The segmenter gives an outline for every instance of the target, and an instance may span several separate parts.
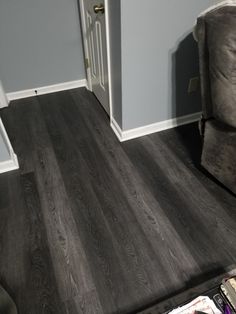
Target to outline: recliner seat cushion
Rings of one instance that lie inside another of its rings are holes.
[[[236,7],[231,7],[227,6],[220,9],[207,15],[205,19],[207,47],[208,48],[209,72],[210,88],[213,116],[220,121],[233,127],[236,127]]]

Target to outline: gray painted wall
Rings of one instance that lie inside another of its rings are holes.
[[[144,4],[143,0],[110,0],[109,5],[111,28],[111,36],[113,91],[114,117],[123,130],[138,127],[201,110],[199,93],[187,95],[188,80],[198,74],[198,63],[197,46],[191,35],[192,27],[198,14],[210,5],[219,1],[213,0],[169,0],[162,1],[148,0]],[[77,0],[1,0],[0,5],[0,40],[1,44],[0,65],[0,73],[6,92],[10,92],[85,78],[83,55]]]
[[[201,110],[200,99],[199,93],[188,95],[187,90],[188,86],[188,82],[191,77],[198,76],[198,60],[197,45],[194,41],[191,34],[193,25],[197,16],[202,10],[219,1],[209,0],[167,0],[163,1],[151,0],[146,1],[140,0],[121,0],[122,54],[122,122],[123,130],[134,128],[169,119],[174,117],[193,113]]]
[[[7,147],[3,139],[2,131],[0,128],[0,162],[9,160],[10,159],[10,155],[7,149]]]
[[[84,79],[85,77],[81,36],[77,0],[0,0],[0,40],[1,44],[0,61],[0,72],[2,81],[6,92],[10,92],[44,86],[74,80]]]

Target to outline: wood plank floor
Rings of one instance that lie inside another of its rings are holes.
[[[119,143],[110,127],[108,118],[93,95],[84,88],[11,102],[9,108],[3,109],[0,113],[20,163],[20,170],[0,175],[0,281],[16,302],[20,314],[49,313],[66,314],[89,313],[131,313],[223,272],[225,268],[234,264],[236,257],[236,198],[211,178],[198,166],[201,146],[196,123],[123,143]]]

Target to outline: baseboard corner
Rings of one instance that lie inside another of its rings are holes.
[[[0,162],[0,174],[3,173],[19,169],[19,165],[17,155],[14,153],[12,153],[10,159],[6,161]]]
[[[118,138],[120,142],[122,142],[126,141],[147,135],[158,132],[177,127],[183,125],[195,122],[199,120],[200,120],[201,115],[201,112],[190,114],[178,117],[171,119],[158,122],[143,126],[136,128],[126,130],[122,130],[114,118],[111,119],[111,127]]]
[[[120,142],[124,141],[123,140],[122,134],[123,132],[116,120],[112,117],[111,120],[110,124],[113,131],[117,137]]]

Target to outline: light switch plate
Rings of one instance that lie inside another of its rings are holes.
[[[189,94],[197,91],[199,87],[199,77],[194,77],[189,80],[188,91]]]

